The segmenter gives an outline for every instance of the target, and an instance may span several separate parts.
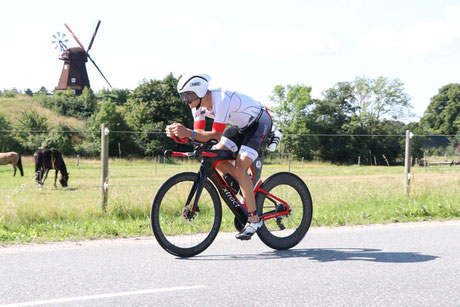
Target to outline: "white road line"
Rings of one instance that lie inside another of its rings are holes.
[[[142,290],[137,291],[125,292],[111,293],[96,295],[84,296],[74,297],[55,299],[35,301],[3,305],[0,305],[0,307],[26,306],[32,306],[48,304],[64,303],[67,302],[80,301],[96,299],[116,297],[137,295],[144,294],[149,294],[165,292],[171,292],[175,291],[196,289],[203,288],[207,288],[207,286],[199,285],[195,286],[191,286],[175,287],[152,289]]]

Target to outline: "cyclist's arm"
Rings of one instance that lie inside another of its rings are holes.
[[[194,130],[194,140],[197,140],[201,142],[206,142],[212,139],[218,140],[219,142],[223,134],[223,132],[214,131]],[[191,138],[192,136],[192,131],[191,129],[187,129],[189,130],[189,136],[187,137]]]
[[[181,138],[191,138],[193,134],[193,139],[203,142],[206,142],[212,139],[217,139],[215,140],[220,141],[223,133],[223,129],[216,129],[214,124],[212,131],[204,131],[204,129],[200,129],[194,130],[187,128],[181,124],[177,123],[173,123],[170,127],[172,134],[173,134]]]

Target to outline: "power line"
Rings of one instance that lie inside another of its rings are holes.
[[[405,137],[405,134],[329,134],[314,133],[310,134],[285,134],[282,136],[296,136],[319,137]],[[163,131],[137,131],[115,130],[110,130],[110,133],[125,134],[151,134],[164,135],[167,134]],[[53,130],[28,130],[16,129],[10,130],[0,129],[0,132],[7,133],[16,133],[20,132],[37,133],[48,133]],[[440,135],[428,134],[425,135],[421,134],[414,134],[415,137],[460,137],[460,134],[438,134]],[[100,133],[99,131],[87,130],[65,130],[57,132],[61,133],[91,133],[96,134]]]

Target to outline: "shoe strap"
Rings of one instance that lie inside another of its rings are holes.
[[[254,224],[258,224],[262,222],[262,220],[258,221],[260,222],[248,222],[245,227],[246,228],[250,227],[251,228],[257,231],[260,227],[255,226]]]

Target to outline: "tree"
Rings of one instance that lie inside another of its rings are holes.
[[[78,140],[79,133],[74,131],[73,127],[64,123],[60,123],[56,126],[51,128],[48,133],[44,137],[41,143],[41,147],[46,148],[53,148],[59,150],[62,154],[66,155],[70,155],[75,154],[74,144],[75,142],[73,140],[76,136]]]
[[[379,77],[376,79],[372,79],[364,77],[357,77],[353,83],[353,90],[354,88],[353,98],[350,102],[354,108],[356,117],[356,121],[360,124],[362,128],[367,130],[369,134],[373,134],[377,132],[381,123],[385,120],[395,120],[407,117],[411,115],[411,106],[409,103],[409,96],[404,91],[404,84],[398,79],[391,80],[385,77]]]
[[[35,95],[35,99],[42,105],[62,115],[71,116],[81,119],[88,119],[96,110],[97,104],[96,97],[90,88],[85,87],[79,97],[69,89],[65,91],[56,91],[52,96],[48,96],[45,92],[40,92]]]
[[[0,132],[0,151],[4,152],[13,151],[20,151],[21,146],[20,146],[18,141],[13,137],[9,130],[12,130],[12,124],[6,119],[2,113],[0,113],[0,130],[4,130]]]
[[[136,143],[143,149],[144,154],[151,155],[162,154],[166,148],[179,148],[171,139],[166,137],[164,133],[166,125],[170,124],[174,122],[179,122],[188,127],[192,127],[193,121],[189,106],[180,99],[176,89],[178,81],[171,73],[162,80],[144,80],[129,96],[125,106],[126,107],[127,119],[131,126],[136,130],[142,131],[142,133],[136,136]]]
[[[307,111],[307,106],[311,104],[311,87],[297,84],[298,85],[288,85],[284,86],[280,85],[275,86],[272,94],[269,99],[274,102],[275,106],[273,109],[275,113],[274,120],[275,124],[278,128],[285,129],[289,127],[297,120],[305,116]]]
[[[114,89],[110,90],[106,89],[102,89],[97,95],[98,97],[104,99],[102,100],[106,100],[110,99],[115,102],[118,104],[116,105],[124,106],[127,101],[128,97],[131,92],[131,90],[127,89]]]
[[[357,108],[353,105],[354,97],[354,88],[352,82],[340,82],[333,87],[323,92],[324,99],[315,101],[314,107],[308,115],[308,125],[311,129],[311,133],[320,135],[337,134],[346,134],[353,133],[350,124]],[[320,158],[326,160],[336,162],[351,162],[353,158],[352,142],[349,138],[343,137],[316,136],[310,139],[313,149]]]
[[[20,119],[18,119],[19,123],[17,126],[18,131],[17,135],[22,141],[23,146],[26,153],[32,153],[39,148],[42,147],[42,142],[44,138],[48,135],[48,119],[44,116],[42,116],[34,110],[24,111]]]
[[[452,83],[442,87],[439,91],[438,94],[432,97],[430,103],[421,120],[421,126],[432,129],[434,133],[453,135],[460,133],[460,83]]]
[[[110,156],[126,156],[137,152],[137,149],[132,139],[132,134],[126,133],[132,130],[127,123],[121,111],[117,110],[117,106],[116,103],[110,100],[102,101],[99,111],[91,117],[88,124],[89,130],[93,131],[92,137],[92,141],[100,145],[100,136],[101,124],[103,123],[107,124],[110,132],[109,151]]]
[[[311,158],[311,144],[305,136],[292,135],[295,134],[308,134],[310,131],[306,119],[306,115],[312,102],[311,93],[311,87],[310,87],[299,84],[295,85],[276,85],[269,99],[275,103],[273,120],[276,128],[281,128],[284,136],[281,145],[286,150],[293,153],[295,156],[300,157]]]
[[[313,120],[311,122],[312,132],[320,134],[334,134],[355,135],[348,137],[317,137],[318,151],[321,158],[336,162],[355,162],[360,155],[362,163],[373,164],[376,160],[378,164],[395,163],[397,158],[401,156],[402,149],[398,140],[393,137],[381,136],[364,137],[358,135],[397,135],[402,133],[403,124],[398,119],[409,115],[411,107],[409,103],[408,95],[404,93],[403,84],[399,79],[392,80],[382,77],[375,79],[359,77],[352,82],[342,82],[327,90],[323,93],[324,99],[318,102],[312,112],[311,116]]]
[[[43,86],[36,92],[36,94],[38,93],[42,93],[48,95],[49,93],[47,89]]]
[[[15,96],[20,93],[18,91],[16,88],[11,88],[13,89],[5,89],[3,92],[3,97],[8,98],[12,98],[17,97]]]

